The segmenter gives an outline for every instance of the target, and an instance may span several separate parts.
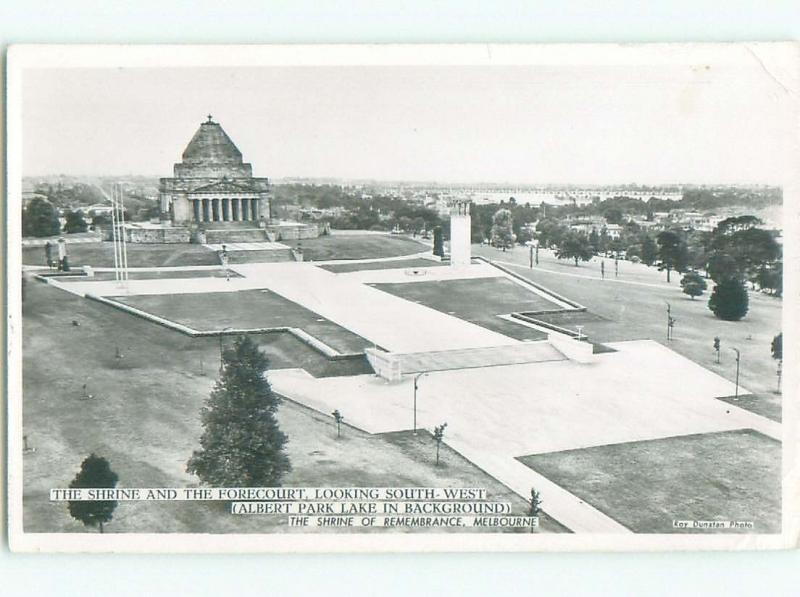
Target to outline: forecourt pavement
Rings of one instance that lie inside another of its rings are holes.
[[[447,421],[445,443],[525,498],[533,486],[541,493],[547,512],[574,532],[611,533],[627,532],[627,529],[515,459],[525,455],[690,434],[750,428],[780,440],[780,424],[715,399],[735,393],[735,385],[653,341],[634,341],[611,344],[617,352],[600,354],[593,364],[562,361],[433,372],[420,379],[417,400],[417,427],[428,429]],[[351,424],[373,433],[412,429],[413,418],[413,382],[410,375],[394,385],[370,375],[316,379],[301,370],[281,370],[268,373],[276,392],[326,414],[338,408]]]
[[[626,528],[516,460],[519,456],[616,443],[750,427],[780,440],[780,424],[714,399],[735,394],[735,385],[651,340],[610,344],[617,352],[599,354],[592,364],[561,361],[431,372],[420,380],[417,414],[418,427],[428,429],[447,421],[446,443],[527,499],[532,486],[541,492],[547,512],[575,532],[613,533],[626,532]],[[126,293],[114,282],[51,282],[76,294],[93,293],[97,295],[207,293],[267,288],[393,352],[419,352],[516,345],[519,341],[468,322],[372,288],[367,282],[407,282],[505,276],[496,269],[482,263],[460,267],[430,267],[420,276],[411,276],[403,269],[334,274],[309,263],[264,263],[231,266],[243,278],[214,278],[131,280]],[[373,433],[411,429],[413,420],[411,375],[392,385],[372,375],[316,379],[301,370],[275,370],[268,375],[277,392],[326,414],[338,408],[351,424]]]

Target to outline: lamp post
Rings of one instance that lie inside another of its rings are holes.
[[[423,372],[418,374],[414,377],[413,384],[413,435],[417,436],[417,400],[418,380],[429,372]]]
[[[735,385],[736,383],[735,396],[734,400],[738,400],[739,381],[740,361],[740,351],[736,347],[731,349],[736,352],[736,380]]]

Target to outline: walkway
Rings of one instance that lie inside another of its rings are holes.
[[[260,280],[261,285],[351,331],[390,352],[423,352],[519,344],[516,340],[471,323],[370,287],[347,275],[338,275],[316,267],[312,264],[284,263],[234,265],[230,268],[249,280]],[[435,268],[442,271],[449,268]]]
[[[575,532],[626,532],[625,528],[517,460],[520,456],[634,441],[746,428],[750,428],[780,440],[781,425],[714,398],[734,393],[733,384],[653,341],[614,343],[617,352],[600,354],[596,363],[584,366],[567,360],[527,364],[431,372],[418,381],[417,418],[419,427],[431,430],[435,425],[448,422],[444,442],[526,499],[532,486],[542,493],[544,510]],[[350,423],[371,433],[410,430],[414,419],[412,375],[407,375],[402,383],[388,383],[374,376],[362,376],[316,379],[300,369],[270,372],[269,379],[278,393],[326,414],[338,408]]]

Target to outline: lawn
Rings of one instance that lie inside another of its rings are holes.
[[[534,311],[559,307],[546,299],[503,277],[493,278],[483,278],[421,282],[372,284],[374,287],[389,293],[452,315],[505,335],[521,340],[543,340],[547,335],[535,329],[502,319],[498,315],[521,311]]]
[[[580,322],[591,341],[601,343],[641,339],[653,339],[731,381],[735,380],[736,364],[733,346],[741,350],[740,384],[756,396],[740,405],[758,414],[780,420],[780,395],[776,394],[776,362],[771,358],[770,347],[772,339],[781,329],[782,300],[751,291],[749,312],[742,321],[730,322],[717,319],[707,307],[708,292],[694,301],[681,292],[678,282],[680,276],[674,275],[671,285],[666,284],[664,273],[651,268],[626,262],[621,267],[619,282],[613,279],[613,261],[610,278],[607,262],[606,280],[601,280],[594,264],[581,264],[578,268],[555,261],[546,251],[540,251],[540,267],[528,268],[528,249],[518,248],[504,253],[492,248],[473,246],[473,250],[490,258],[518,264],[510,267],[513,271],[586,306],[592,316]],[[667,301],[676,320],[673,341],[666,341],[666,313]],[[721,337],[721,361],[718,365],[712,343],[715,336]]]
[[[641,533],[710,532],[701,530],[677,530],[672,528],[672,520],[733,520],[754,522],[756,533],[776,533],[781,531],[781,443],[751,430],[692,435],[619,444],[521,457],[520,461],[634,531]],[[743,532],[737,529],[721,532]]]
[[[248,290],[250,291],[194,294],[118,296],[113,298],[118,301],[178,323],[203,331],[231,328],[245,329],[279,327],[295,327],[300,328],[342,353],[358,353],[371,344],[362,338],[307,309],[269,290]]]
[[[333,273],[344,273],[358,271],[392,269],[421,268],[442,266],[442,262],[420,258],[410,259],[386,261],[380,261],[361,263],[352,263],[330,264],[319,265],[319,267]]]
[[[193,339],[98,303],[32,281],[24,303],[24,362],[23,431],[36,451],[24,457],[24,525],[26,532],[82,532],[87,529],[69,517],[65,504],[48,501],[50,488],[67,486],[77,472],[81,461],[92,452],[108,458],[123,487],[179,487],[196,485],[197,479],[185,473],[185,463],[197,446],[201,430],[199,411],[212,387],[219,354],[217,338]],[[515,511],[521,511],[525,503],[472,464],[443,448],[444,466],[435,467],[398,439],[368,434],[346,426],[339,440],[331,418],[285,400],[277,411],[280,428],[290,437],[287,449],[294,470],[283,480],[286,486],[486,486],[490,499],[514,501]],[[269,516],[231,516],[224,504],[195,502],[125,503],[119,505],[105,532],[190,532],[201,533],[296,532],[282,525],[282,519]],[[274,367],[277,359],[294,360],[293,366],[302,366],[304,345],[285,344],[283,336],[270,336],[270,344],[263,346]],[[81,399],[84,382],[93,399]],[[429,437],[420,451],[433,453]],[[115,359],[115,346],[124,355],[121,363]],[[544,528],[556,530],[558,525],[543,522]]]
[[[216,252],[198,244],[142,244],[128,243],[127,248],[128,267],[148,267],[210,265],[219,265],[219,259]],[[67,248],[70,266],[75,267],[86,265],[97,267],[114,267],[114,255],[113,242],[106,242],[71,244],[67,243]],[[46,265],[44,249],[40,247],[23,247],[22,262],[27,265]]]
[[[315,239],[306,239],[299,241],[303,251],[305,261],[317,261],[347,259],[365,259],[402,256],[431,251],[430,247],[415,240],[406,237],[375,234],[331,235],[321,236]]]

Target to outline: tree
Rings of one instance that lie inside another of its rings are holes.
[[[197,475],[203,483],[214,486],[229,487],[279,486],[282,476],[292,468],[284,449],[288,437],[279,429],[275,416],[279,402],[265,376],[269,362],[249,336],[239,336],[231,347],[223,351],[221,375],[201,412],[204,431],[200,439],[201,449],[195,451],[187,464],[187,472]]]
[[[573,259],[577,268],[579,260],[588,261],[592,256],[591,246],[588,237],[585,235],[572,232],[564,237],[557,247],[555,256],[559,259]]]
[[[741,319],[747,314],[749,303],[748,294],[743,282],[737,278],[728,278],[716,284],[708,303],[709,309],[720,319],[731,321],[736,321]]]
[[[42,237],[56,235],[60,232],[60,224],[58,218],[58,212],[50,202],[38,197],[34,197],[29,203],[23,212],[23,236],[29,236]]]
[[[433,254],[440,257],[444,257],[443,238],[443,231],[441,226],[435,226],[433,233]]]
[[[694,271],[689,271],[681,279],[680,284],[684,293],[690,296],[693,301],[696,296],[701,296],[707,287],[707,284],[701,275]]]
[[[118,475],[111,470],[109,463],[104,457],[98,457],[93,453],[82,462],[80,470],[68,487],[73,488],[114,488],[118,481]],[[108,501],[68,501],[68,509],[71,516],[85,525],[91,527],[99,526],[99,532],[103,533],[103,524],[112,520],[114,510],[117,506],[117,501],[112,500]]]
[[[670,282],[670,273],[673,269],[678,272],[683,272],[688,264],[688,253],[686,245],[683,241],[678,233],[674,231],[664,231],[658,234],[656,241],[658,245],[658,267],[660,271],[666,270],[667,274],[667,282]]]
[[[447,426],[446,422],[434,428],[434,439],[436,443],[436,464],[438,467],[439,463],[440,447],[443,440],[444,431]]]
[[[772,338],[771,347],[771,354],[773,358],[777,360],[782,361],[782,332]]]
[[[645,235],[641,243],[641,259],[643,263],[649,266],[655,262],[658,256],[658,247],[653,238],[649,235]]]
[[[533,517],[539,517],[541,513],[541,505],[542,501],[540,495],[540,493],[533,488],[531,488],[531,496],[529,502],[528,516]],[[531,527],[531,533],[533,533],[533,527]]]
[[[540,516],[541,512],[541,505],[542,501],[539,492],[532,488],[531,491],[531,497],[529,501],[529,510],[528,515],[531,517],[536,517]]]
[[[711,279],[717,283],[729,278],[739,278],[741,274],[735,260],[729,255],[720,252],[712,254],[708,261],[707,271]]]
[[[66,214],[66,222],[63,230],[68,233],[79,233],[86,232],[88,228],[88,225],[84,218],[82,210],[76,210],[70,211]]]
[[[500,209],[494,215],[492,220],[491,237],[493,245],[502,247],[503,251],[512,246],[515,240],[513,232],[513,217],[511,211],[507,209]]]
[[[343,422],[344,418],[338,409],[337,409],[332,412],[332,417],[333,415],[337,428],[337,438],[340,437],[341,422]]]

